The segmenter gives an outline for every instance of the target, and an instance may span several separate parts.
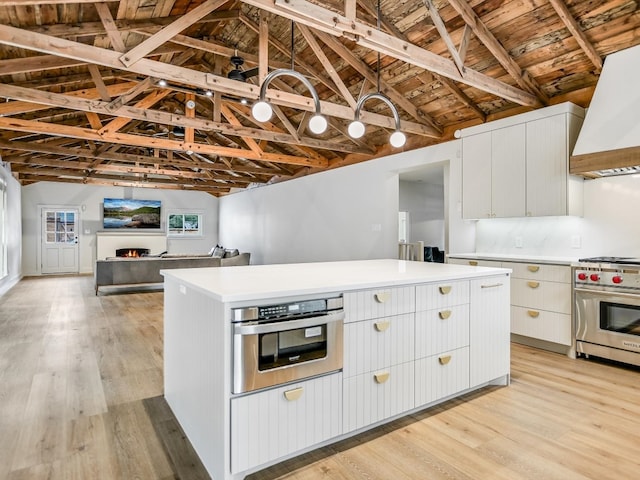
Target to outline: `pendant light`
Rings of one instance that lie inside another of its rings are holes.
[[[273,110],[270,104],[266,100],[266,93],[269,83],[274,79],[281,76],[290,76],[295,78],[302,82],[309,91],[314,101],[315,112],[314,116],[310,119],[308,125],[311,132],[315,134],[321,134],[326,131],[328,124],[327,120],[321,113],[321,109],[320,100],[316,90],[308,79],[294,70],[294,23],[292,20],[291,25],[291,69],[278,69],[271,72],[266,76],[260,88],[259,101],[254,104],[252,108],[252,114],[255,120],[259,122],[265,122],[270,120],[273,114]]]
[[[377,52],[377,92],[364,95],[357,102],[353,121],[348,125],[348,132],[351,137],[355,139],[360,138],[365,134],[365,126],[360,120],[360,112],[363,105],[369,99],[374,98],[383,101],[390,109],[393,115],[395,122],[395,130],[391,135],[389,139],[391,145],[396,148],[403,147],[406,141],[406,137],[404,133],[400,131],[400,120],[398,112],[395,106],[388,97],[380,92],[380,52]],[[378,0],[377,7],[377,28],[380,29],[380,0]]]

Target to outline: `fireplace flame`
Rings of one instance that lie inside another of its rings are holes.
[[[136,250],[129,250],[129,251],[125,253],[124,257],[139,257],[138,251]]]

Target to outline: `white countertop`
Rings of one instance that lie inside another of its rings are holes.
[[[229,302],[275,298],[289,296],[338,292],[361,289],[443,281],[448,281],[510,273],[511,269],[480,267],[388,259],[350,261],[221,267],[160,270],[162,275],[207,293],[222,302]]]
[[[562,265],[571,265],[578,262],[578,257],[559,257],[549,256],[527,255],[506,254],[490,253],[460,253],[458,254],[448,254],[447,256],[451,258],[482,260],[522,262]]]

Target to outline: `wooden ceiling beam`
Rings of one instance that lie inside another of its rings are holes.
[[[127,50],[122,37],[109,10],[108,6],[102,3],[96,3],[95,6],[105,30],[108,37],[114,50],[123,53]]]
[[[440,15],[432,0],[423,0],[424,3],[428,10],[433,23],[445,44],[460,74],[464,75],[466,69],[465,68],[464,63],[447,30],[445,24]]]
[[[356,20],[350,20],[335,12],[303,0],[243,0],[243,2],[306,25],[336,37],[347,36],[362,46],[424,69],[437,73],[443,76],[492,94],[518,104],[533,107],[539,107],[543,104],[536,96],[527,91],[520,89],[468,68],[463,77],[452,61],[418,46],[397,38],[385,32],[374,29],[370,26]]]
[[[135,63],[172,38],[208,14],[225,4],[229,0],[206,0],[205,2],[181,16],[176,20],[138,45],[121,56],[120,60],[124,65],[128,67]]]
[[[74,58],[108,67],[125,69],[119,61],[119,53],[114,51],[50,36],[26,31],[6,25],[0,25],[0,43],[17,47]],[[259,94],[258,87],[211,74],[146,59],[141,59],[126,69],[127,71],[194,86],[198,88],[218,90],[225,93],[250,99],[257,99]],[[273,103],[307,111],[316,111],[311,97],[268,89],[266,98]],[[353,110],[349,107],[328,102],[321,100],[321,112],[328,116],[333,116],[349,120],[353,119]],[[393,117],[364,112],[360,117],[363,122],[391,129],[396,128]],[[404,132],[430,136],[440,136],[432,127],[413,122],[401,121],[401,128]]]
[[[603,62],[602,58],[588,39],[569,10],[569,9],[563,0],[549,0],[549,2],[563,22],[580,47],[597,69],[599,71],[601,71],[603,67]]]

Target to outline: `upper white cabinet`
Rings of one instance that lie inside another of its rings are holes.
[[[582,215],[582,178],[568,175],[568,160],[582,123],[584,110],[568,102],[462,130],[462,183],[463,218],[473,219],[557,215]]]

